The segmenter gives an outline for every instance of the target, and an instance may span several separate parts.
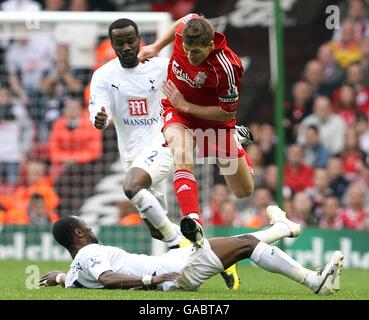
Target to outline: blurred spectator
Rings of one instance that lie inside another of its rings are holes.
[[[220,207],[221,203],[230,199],[231,194],[230,190],[228,186],[224,184],[217,184],[212,187],[210,203],[208,207],[203,208],[203,219],[207,221],[208,224],[217,225],[223,225],[223,218],[220,213]]]
[[[317,221],[314,220],[314,217],[312,213],[312,207],[313,205],[311,200],[308,196],[308,195],[303,192],[297,192],[293,197],[292,202],[292,206],[291,211],[288,217],[288,218],[297,223],[300,223],[302,227],[310,226],[316,224]]]
[[[115,11],[150,11],[151,1],[149,0],[110,0],[110,2],[114,5],[116,9]]]
[[[329,196],[323,199],[322,212],[322,217],[320,220],[319,224],[319,228],[326,229],[332,229],[339,230],[343,228],[343,222],[340,216],[339,206],[339,202],[337,198],[333,196]]]
[[[304,81],[299,81],[293,84],[291,101],[287,102],[285,106],[286,108],[285,113],[284,124],[286,132],[287,143],[295,143],[298,131],[299,125],[304,118],[311,113],[312,109],[312,95],[311,86],[308,82]]]
[[[298,135],[298,139],[299,144],[305,144],[305,131],[307,127],[311,125],[315,125],[319,130],[320,140],[323,145],[328,149],[331,154],[337,154],[341,152],[344,146],[344,143],[346,127],[344,122],[341,117],[332,113],[332,109],[331,102],[328,97],[323,96],[319,96],[315,98],[313,110],[314,108],[314,112],[303,120],[300,126]]]
[[[311,60],[309,61],[308,61],[305,67],[303,75],[303,80],[307,82],[311,87],[311,96],[314,97],[318,95],[329,95],[329,90],[328,92],[323,84],[324,76],[324,67],[322,63],[320,61],[316,60]]]
[[[99,28],[97,24],[84,22],[85,23],[72,22],[67,23],[61,23],[57,24],[54,31],[54,35],[60,44],[67,46],[69,49],[69,60],[70,68],[72,68],[84,86],[88,83],[91,77],[93,67],[95,63],[95,53],[99,32]]]
[[[278,179],[278,169],[276,165],[270,165],[265,168],[265,185],[270,192],[271,192],[272,198],[275,202],[276,198],[276,194]]]
[[[365,116],[363,116],[358,118],[358,120],[356,124],[356,131],[358,135],[359,141],[359,146],[361,151],[363,151],[365,156],[364,163],[369,164],[369,133],[368,118]]]
[[[365,208],[365,199],[366,189],[363,184],[354,183],[350,185],[345,196],[345,201],[346,205],[345,206],[340,213],[340,217],[342,220],[345,228],[351,229],[358,230],[364,229],[364,222],[369,217],[368,213]]]
[[[15,185],[19,183],[19,169],[21,164],[32,147],[33,134],[34,132],[32,123],[24,106],[18,101],[13,98],[9,89],[3,86],[4,87],[0,87],[0,169],[0,183],[6,183]]]
[[[117,205],[119,209],[119,224],[123,226],[130,226],[137,225],[142,223],[142,220],[137,210],[137,209],[130,201],[126,200],[127,201],[121,201],[117,203]]]
[[[343,150],[341,156],[343,167],[343,171],[345,176],[349,181],[353,181],[358,175],[363,166],[363,161],[364,155],[359,148],[359,143],[355,128],[351,127],[347,129],[345,140],[345,145]]]
[[[358,63],[354,63],[347,68],[346,83],[350,86],[355,90],[355,100],[358,111],[369,116],[369,87],[365,85],[364,78],[364,72],[362,66]],[[336,101],[338,93],[334,91],[334,98]]]
[[[69,11],[88,11],[90,10],[89,1],[87,0],[70,0],[69,5]]]
[[[364,37],[369,37],[368,31],[369,31],[368,27],[368,23],[367,14],[368,14],[367,5],[364,0],[349,0],[342,2],[347,6],[343,6],[343,8],[340,8],[341,18],[343,20],[350,20],[354,25],[354,40],[359,41]],[[339,29],[335,30],[333,36],[333,40],[339,40],[342,35],[342,31],[340,27]]]
[[[274,128],[272,125],[264,123],[260,127],[258,140],[258,144],[260,148],[262,155],[262,160],[264,165],[268,165],[276,163],[275,162],[275,156],[277,139]]]
[[[254,193],[251,198],[252,206],[245,209],[242,213],[243,220],[245,221],[245,226],[251,228],[258,228],[264,226],[268,224],[268,217],[266,211],[267,206],[273,204],[272,196],[269,190],[264,187],[255,189]]]
[[[40,111],[37,102],[42,76],[45,71],[51,67],[55,56],[56,48],[55,42],[50,40],[50,37],[44,36],[30,36],[25,27],[17,27],[16,32],[17,37],[14,42],[10,44],[6,51],[5,56],[6,69],[9,75],[9,82],[13,91],[21,100],[24,105],[30,105],[31,109],[30,114],[32,118],[38,120],[40,116]]]
[[[355,125],[357,120],[358,115],[358,111],[356,106],[355,97],[355,92],[353,88],[347,85],[343,85],[339,90],[339,95],[337,101],[335,102],[334,113],[340,116],[345,122],[349,126]]]
[[[83,164],[97,160],[102,155],[102,139],[101,132],[93,128],[89,121],[87,113],[82,111],[81,99],[70,97],[66,99],[64,109],[64,116],[60,117],[54,124],[52,128],[49,140],[49,155],[51,163],[55,165]]]
[[[369,166],[368,164],[364,164],[364,166],[360,172],[360,174],[358,178],[356,179],[354,183],[364,184],[367,191],[365,197],[365,207],[369,212]]]
[[[263,157],[262,153],[258,144],[251,144],[247,146],[247,152],[251,161],[253,165],[253,170],[254,174],[253,175],[255,188],[259,187],[264,184],[264,172],[263,161]]]
[[[330,156],[329,151],[320,143],[319,130],[315,125],[311,125],[306,128],[305,135],[305,144],[301,147],[303,147],[304,157],[304,163],[310,166],[315,167],[326,167],[327,162]]]
[[[91,195],[97,182],[101,177],[102,166],[95,162],[102,156],[102,133],[94,128],[89,121],[88,112],[82,110],[81,99],[71,98],[65,99],[64,110],[64,116],[56,120],[51,130],[50,138],[48,144],[49,156],[52,166],[52,175],[56,181],[55,187],[61,198],[59,214],[63,216],[67,214],[77,214],[85,198]]]
[[[66,7],[65,0],[44,0],[44,10],[47,11],[62,11],[66,10]]]
[[[347,18],[341,25],[341,34],[339,39],[330,41],[328,44],[332,50],[335,61],[344,69],[349,65],[354,62],[359,61],[362,57],[359,43],[361,42],[356,41],[362,39],[355,39],[354,35],[355,25],[353,21]]]
[[[52,180],[46,175],[46,167],[44,163],[37,161],[29,161],[26,165],[25,179],[25,183],[17,188],[16,191],[12,197],[12,201],[11,206],[7,209],[13,210],[12,219],[11,217],[12,223],[22,223],[27,215],[28,210],[32,196],[32,195],[37,194],[43,197],[46,209],[46,211],[50,213],[58,207],[60,199],[52,187]]]
[[[59,46],[58,48],[57,61],[56,66],[45,72],[41,85],[41,89],[43,93],[43,116],[39,128],[38,139],[41,141],[46,141],[49,135],[49,132],[53,123],[61,116],[63,107],[63,102],[70,94],[77,94],[82,92],[82,84],[77,77],[76,73],[69,67],[69,61],[68,48],[64,46]]]
[[[323,78],[322,83],[327,89],[329,93],[328,95],[330,96],[335,88],[341,85],[344,78],[344,71],[339,64],[334,61],[333,54],[331,47],[326,44],[324,44],[319,47],[317,55],[317,60],[322,64],[323,68]]]
[[[0,4],[0,10],[3,11],[30,11],[28,12],[35,11],[39,11],[41,10],[41,6],[38,2],[31,0],[7,0]]]
[[[191,13],[195,5],[195,0],[158,0],[154,1],[151,1],[151,11],[156,11],[169,12],[174,20],[177,20],[183,17],[189,13]]]
[[[361,43],[361,45],[362,59],[358,62],[361,66],[364,74],[364,82],[367,87],[369,84],[369,39],[364,39]]]
[[[230,200],[226,200],[221,203],[219,210],[219,212],[221,216],[223,221],[221,225],[223,226],[242,227],[244,223],[241,216],[237,210],[236,204],[232,201]]]
[[[312,209],[312,213],[318,222],[322,216],[322,205],[325,198],[332,195],[333,193],[329,186],[330,181],[329,180],[327,170],[319,168],[315,170],[314,177],[314,186],[310,187],[311,188],[306,189],[305,193],[309,196],[312,201],[313,208]]]
[[[31,196],[28,209],[28,214],[25,221],[22,223],[26,224],[43,225],[47,224],[51,224],[57,221],[59,217],[56,213],[50,210],[48,210],[46,206],[44,197],[41,195],[36,193]]]
[[[111,42],[109,38],[104,39],[106,40],[101,41],[96,50],[95,61],[95,66],[94,64],[93,70],[95,70],[116,57],[115,51],[112,47]]]
[[[330,182],[329,186],[332,191],[334,196],[338,197],[341,200],[349,184],[349,181],[344,177],[343,173],[342,162],[341,158],[339,156],[335,157],[331,157],[328,161],[327,166],[327,170],[328,178]]]
[[[294,193],[305,190],[307,188],[313,185],[314,168],[304,164],[303,161],[304,156],[303,151],[300,145],[296,144],[293,144],[288,147],[287,156],[287,160],[285,166],[285,186],[289,188]]]

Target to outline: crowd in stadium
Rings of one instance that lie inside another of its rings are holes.
[[[87,108],[89,96],[88,85],[92,72],[115,56],[108,40],[101,41],[96,45],[81,28],[71,40],[60,34],[59,43],[47,35],[2,40],[0,52],[0,223],[35,224],[54,222],[66,212],[74,213],[82,204],[80,191],[95,185],[103,173],[95,171],[104,154],[104,142],[108,137],[92,127],[88,117]],[[369,1],[348,0],[341,3],[341,28],[334,31],[331,41],[321,44],[314,58],[306,62],[301,78],[296,80],[286,98],[284,125],[286,131],[284,207],[290,219],[305,226],[335,229],[369,230]],[[235,200],[226,185],[219,183],[212,187],[210,205],[203,209],[203,219],[208,224],[258,228],[267,224],[266,207],[276,201],[277,171],[275,149],[278,142],[274,126],[268,123],[249,123],[245,118],[241,123],[249,126],[256,140],[246,148],[254,167],[255,193],[247,200]],[[128,0],[92,1],[73,0],[19,1],[0,1],[0,10],[54,11],[65,10],[71,11],[116,10],[169,11],[175,20],[191,11],[195,2],[190,0],[176,1],[132,1]],[[26,30],[18,30],[20,35]]]

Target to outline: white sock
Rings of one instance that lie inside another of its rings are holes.
[[[146,189],[141,189],[131,200],[136,207],[151,223],[154,227],[160,231],[164,238],[164,242],[168,242],[168,245],[173,245],[178,244],[183,241],[182,235],[177,230],[170,221],[161,205],[155,196],[150,192]]]
[[[314,290],[318,280],[316,272],[315,272],[305,268],[294,260],[281,250],[277,247],[268,245],[267,243],[259,242],[255,248],[252,254],[250,259],[256,264],[262,268],[270,272],[277,273],[284,275],[295,281],[304,285]]]
[[[280,222],[277,222],[267,229],[251,233],[249,234],[255,237],[259,240],[268,244],[270,244],[283,238],[286,237],[290,236],[290,230],[288,226],[284,223]]]

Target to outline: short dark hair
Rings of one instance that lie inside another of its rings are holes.
[[[307,125],[307,129],[311,129],[312,130],[317,134],[319,134],[319,130],[317,126],[313,124],[312,124],[308,126]]]
[[[185,45],[194,46],[198,46],[207,47],[213,39],[215,34],[214,28],[210,22],[206,19],[202,17],[194,18],[188,21],[185,26],[182,34],[183,36],[183,41]]]
[[[54,225],[53,224],[52,232],[55,239],[58,243],[67,249],[71,248],[73,244],[73,230],[81,227],[81,223],[80,219],[75,216],[69,216],[59,219],[61,220],[56,221]]]
[[[30,202],[31,201],[36,201],[40,200],[45,201],[44,196],[39,193],[33,193],[31,196]]]
[[[137,35],[139,34],[138,27],[136,23],[129,19],[124,18],[114,21],[109,27],[109,38],[112,39],[112,30],[124,28],[129,26],[133,26],[135,30]]]

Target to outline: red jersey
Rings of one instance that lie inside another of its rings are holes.
[[[236,110],[239,104],[240,81],[244,71],[240,58],[227,46],[227,42],[225,36],[221,33],[215,31],[214,40],[215,48],[204,62],[198,66],[191,65],[183,48],[183,39],[182,35],[186,22],[199,16],[195,14],[190,14],[185,17],[180,25],[176,30],[174,46],[174,51],[168,66],[168,79],[172,80],[188,102],[202,106],[218,106],[222,109],[228,112],[232,112]],[[202,125],[206,127],[232,127],[237,123],[235,119],[225,123],[217,121],[212,121],[200,119],[187,114],[182,114],[184,117],[197,119],[194,121],[201,121]],[[170,103],[167,99],[163,99],[163,107],[170,107]]]

